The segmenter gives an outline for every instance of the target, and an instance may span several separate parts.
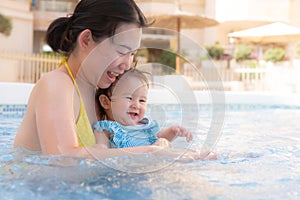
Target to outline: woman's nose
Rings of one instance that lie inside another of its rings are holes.
[[[124,56],[122,63],[121,65],[120,63],[120,69],[123,70],[129,70],[132,64],[133,59],[133,55],[132,57],[131,53],[128,53],[128,54]]]
[[[130,65],[125,63],[123,63],[119,65],[119,68],[124,71],[129,70],[130,69]]]

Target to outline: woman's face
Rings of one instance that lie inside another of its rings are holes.
[[[112,46],[112,53],[113,57],[111,57],[111,62],[105,69],[98,81],[97,87],[101,88],[107,88],[115,81],[117,76],[124,73],[124,71],[132,67],[133,59],[136,52],[140,45],[141,35],[141,29],[137,25],[133,24],[124,24],[116,29],[116,34],[112,37],[111,37],[109,41]]]
[[[92,85],[104,89],[109,87],[116,79],[116,77],[123,73],[131,67],[134,55],[137,50],[140,46],[141,36],[141,29],[135,24],[121,24],[116,30],[115,35],[109,38],[105,39],[96,45],[93,49],[85,59],[81,66],[79,76],[81,76],[88,82]]]

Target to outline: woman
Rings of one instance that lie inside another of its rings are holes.
[[[147,152],[154,152],[161,155],[169,155],[177,157],[183,152],[174,152],[160,147],[146,146],[119,149],[103,149],[93,134],[91,124],[97,121],[94,104],[95,88],[107,88],[115,81],[116,77],[131,67],[134,54],[139,46],[141,35],[141,28],[148,26],[147,22],[143,14],[133,0],[81,0],[76,7],[73,16],[57,18],[49,27],[47,33],[47,41],[54,51],[61,53],[66,56],[58,69],[44,75],[36,84],[29,99],[26,113],[15,138],[14,147],[19,147],[34,151],[41,152],[46,155],[53,154],[61,154],[79,157],[95,157],[100,159],[113,156],[139,154]],[[191,158],[200,158],[199,155],[191,153]]]

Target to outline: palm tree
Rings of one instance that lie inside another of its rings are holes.
[[[11,32],[12,28],[11,19],[0,14],[0,33],[5,34],[3,35],[9,36]]]

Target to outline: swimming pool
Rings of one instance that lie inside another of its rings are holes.
[[[22,118],[22,105],[2,105],[2,111],[0,115],[0,174],[1,178],[0,189],[0,194],[10,199],[84,199],[221,199],[300,199],[300,126],[298,122],[300,118],[300,108],[294,98],[286,101],[256,95],[244,96],[237,99],[234,95],[228,94],[227,98],[229,102],[225,107],[225,117],[222,132],[222,136],[214,150],[219,156],[219,160],[197,161],[189,163],[175,162],[168,162],[167,158],[162,158],[148,154],[132,158],[128,157],[121,157],[108,159],[104,162],[87,159],[75,159],[56,156],[42,156],[11,147],[16,130]],[[203,102],[196,105],[199,112],[198,119],[189,121],[188,127],[198,127],[194,131],[195,139],[190,148],[201,146],[211,125],[211,105],[205,103],[205,93],[201,98]],[[155,109],[153,105],[152,112],[159,116],[163,116],[164,123],[169,124],[175,123],[181,114],[173,104],[164,104],[164,109]],[[174,147],[183,148],[187,146],[184,140],[179,139],[174,142]],[[256,99],[256,103],[250,103],[251,98]],[[238,103],[241,98],[245,98],[243,103]],[[131,173],[121,169],[132,169]]]

